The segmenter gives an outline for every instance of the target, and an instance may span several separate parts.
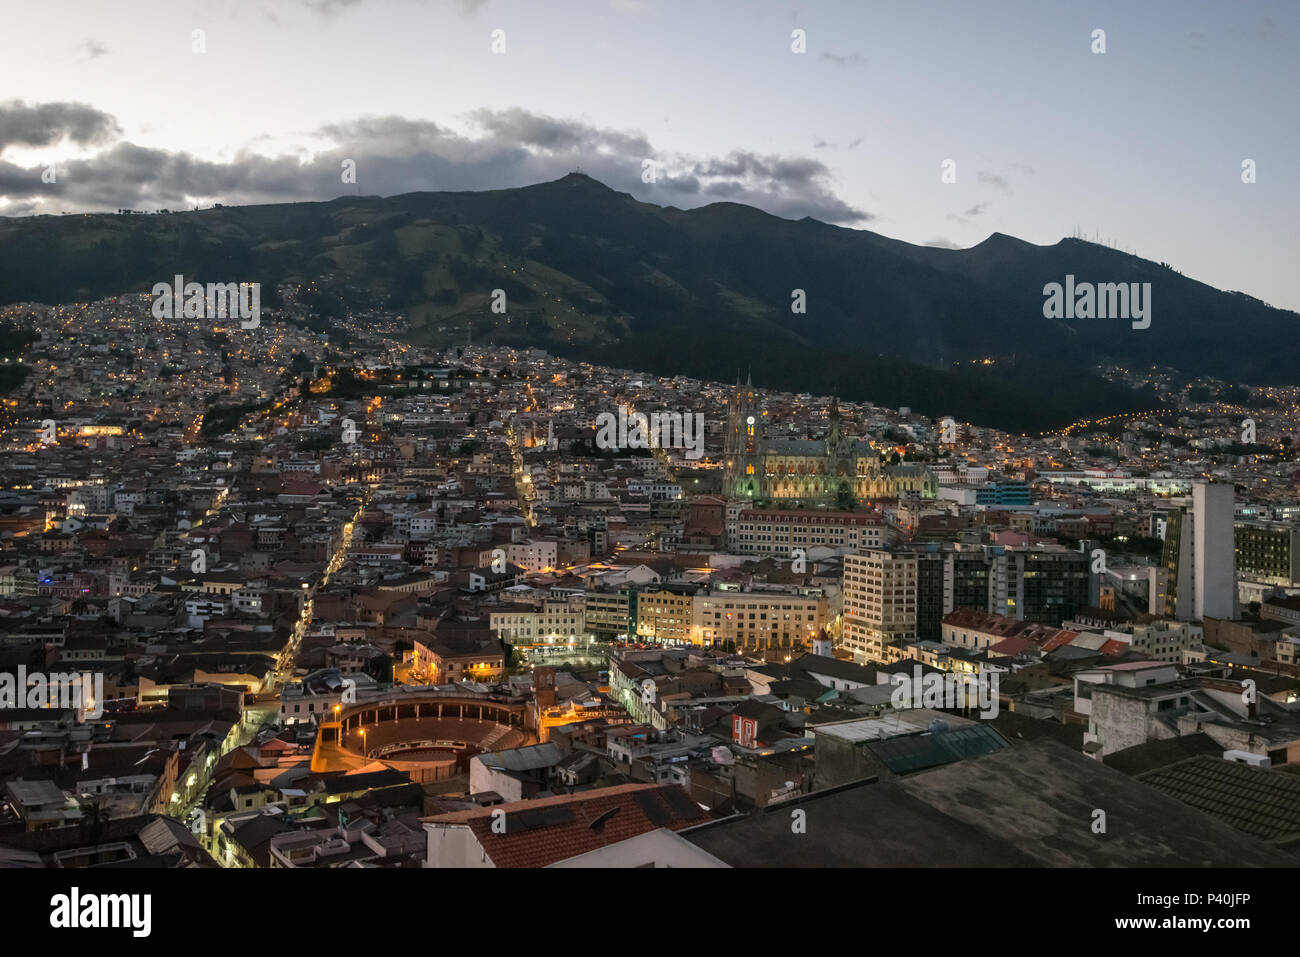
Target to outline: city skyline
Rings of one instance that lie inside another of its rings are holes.
[[[1018,902],[1017,924],[1086,940],[1151,930],[1286,932],[1286,874],[1300,863],[1300,380],[1289,346],[1300,318],[1294,111],[1300,7],[1281,3],[1127,3],[594,0],[76,0],[7,10],[0,107],[0,865],[9,930],[166,940],[267,932],[374,950],[396,924],[441,943],[448,917],[482,939],[480,915],[505,905],[537,939],[503,945],[526,957],[559,929],[625,930],[602,883],[547,881],[533,869],[625,870],[665,928],[747,927],[773,870],[815,869],[819,886],[857,869],[895,897],[927,873],[988,873]],[[981,923],[975,908],[943,901],[949,924]],[[691,923],[724,884],[743,895]],[[901,920],[872,913],[852,926],[889,933]],[[400,905],[432,887],[428,918]]]

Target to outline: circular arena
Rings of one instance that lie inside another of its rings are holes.
[[[330,721],[321,726],[312,763],[313,770],[353,769],[376,762],[409,775],[412,781],[423,783],[444,780],[468,771],[469,761],[475,754],[520,747],[536,742],[536,735],[525,725],[526,713],[524,704],[458,696],[431,696],[347,705]]]

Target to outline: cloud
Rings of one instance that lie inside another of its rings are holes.
[[[847,54],[837,54],[830,52],[822,52],[818,58],[828,61],[840,67],[847,67],[865,63],[865,59],[859,54],[855,52]]]
[[[977,181],[982,185],[988,185],[1006,191],[1010,189],[1008,181],[1003,177],[999,175],[982,171],[977,171]]]
[[[87,158],[62,163],[57,183],[41,183],[39,167],[26,170],[0,163],[0,195],[10,202],[1,208],[5,216],[66,210],[181,209],[218,202],[228,205],[329,199],[358,190],[366,194],[393,195],[414,191],[501,189],[557,179],[578,168],[612,188],[648,202],[688,206],[723,200],[752,205],[787,218],[810,217],[843,225],[868,221],[874,217],[839,198],[832,187],[830,169],[816,159],[737,150],[720,157],[658,153],[644,133],[600,127],[576,120],[552,117],[516,109],[474,111],[464,117],[463,129],[397,116],[364,116],[323,126],[314,135],[328,146],[312,154],[268,155],[248,149],[222,162],[118,141]],[[356,162],[357,185],[343,185],[340,175],[344,159]],[[659,180],[649,184],[642,182],[643,160],[658,163]]]
[[[957,244],[950,240],[944,237],[936,237],[924,243],[924,246],[947,249],[958,249],[962,248]]]
[[[497,111],[479,110],[470,115],[477,125],[499,140],[514,142],[552,154],[560,154],[576,150],[605,151],[640,158],[648,158],[653,150],[644,135],[600,129],[577,121],[557,119],[517,108]]]
[[[10,100],[0,103],[0,154],[9,146],[46,147],[66,139],[80,146],[99,145],[120,135],[121,130],[114,117],[83,103],[61,102],[30,104],[20,100]]]
[[[967,210],[964,215],[967,217],[975,217],[984,213],[989,205],[987,202],[981,202]]]
[[[874,216],[849,205],[835,196],[828,187],[829,169],[820,161],[809,158],[762,155],[747,151],[734,151],[723,158],[693,162],[680,178],[698,183],[704,195],[757,206],[777,215],[793,218],[808,216],[830,222],[849,223],[869,221]]]

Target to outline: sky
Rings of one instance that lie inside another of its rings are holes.
[[[0,216],[329,199],[339,195],[514,187],[549,180],[577,169],[648,202],[687,208],[720,201],[745,202],[790,219],[807,216],[920,244],[968,248],[998,231],[1043,245],[1077,233],[1157,261],[1219,288],[1241,290],[1279,307],[1300,310],[1300,108],[1300,2],[922,0],[795,3],[761,0],[70,0],[6,5],[0,66]],[[342,182],[343,161],[355,162],[356,184]],[[1254,183],[1242,182],[1246,160],[1254,161]]]

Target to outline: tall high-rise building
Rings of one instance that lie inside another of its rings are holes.
[[[1058,627],[1089,603],[1089,555],[1059,546],[1013,547],[930,542],[902,544],[845,556],[843,591],[843,645],[858,657],[885,662],[884,646],[892,641],[941,640],[943,616],[959,608],[971,608],[1020,620]]]
[[[912,553],[880,549],[845,557],[843,591],[843,645],[856,656],[875,661],[884,661],[884,646],[894,640],[911,640],[916,637],[917,610],[918,558]]]
[[[951,592],[945,587],[951,556],[945,553],[941,543],[922,543],[908,547],[917,559],[917,638],[923,640],[939,641],[942,636],[942,619],[949,609],[947,605],[951,598]]]
[[[1007,549],[1004,555],[1009,565],[1009,588],[1004,612],[995,607],[990,610],[1023,621],[1049,625],[1056,627],[1074,615],[1077,610],[1090,604],[1090,557],[1086,554],[1067,549],[1045,548]]]
[[[1234,489],[1231,484],[1199,482],[1194,485],[1188,503],[1168,514],[1163,555],[1163,563],[1168,575],[1164,615],[1179,620],[1201,620],[1206,617],[1231,620],[1237,615],[1234,525]]]
[[[1236,570],[1241,579],[1266,585],[1293,587],[1300,585],[1300,526],[1289,522],[1265,521],[1240,521],[1235,524],[1235,550]]]

